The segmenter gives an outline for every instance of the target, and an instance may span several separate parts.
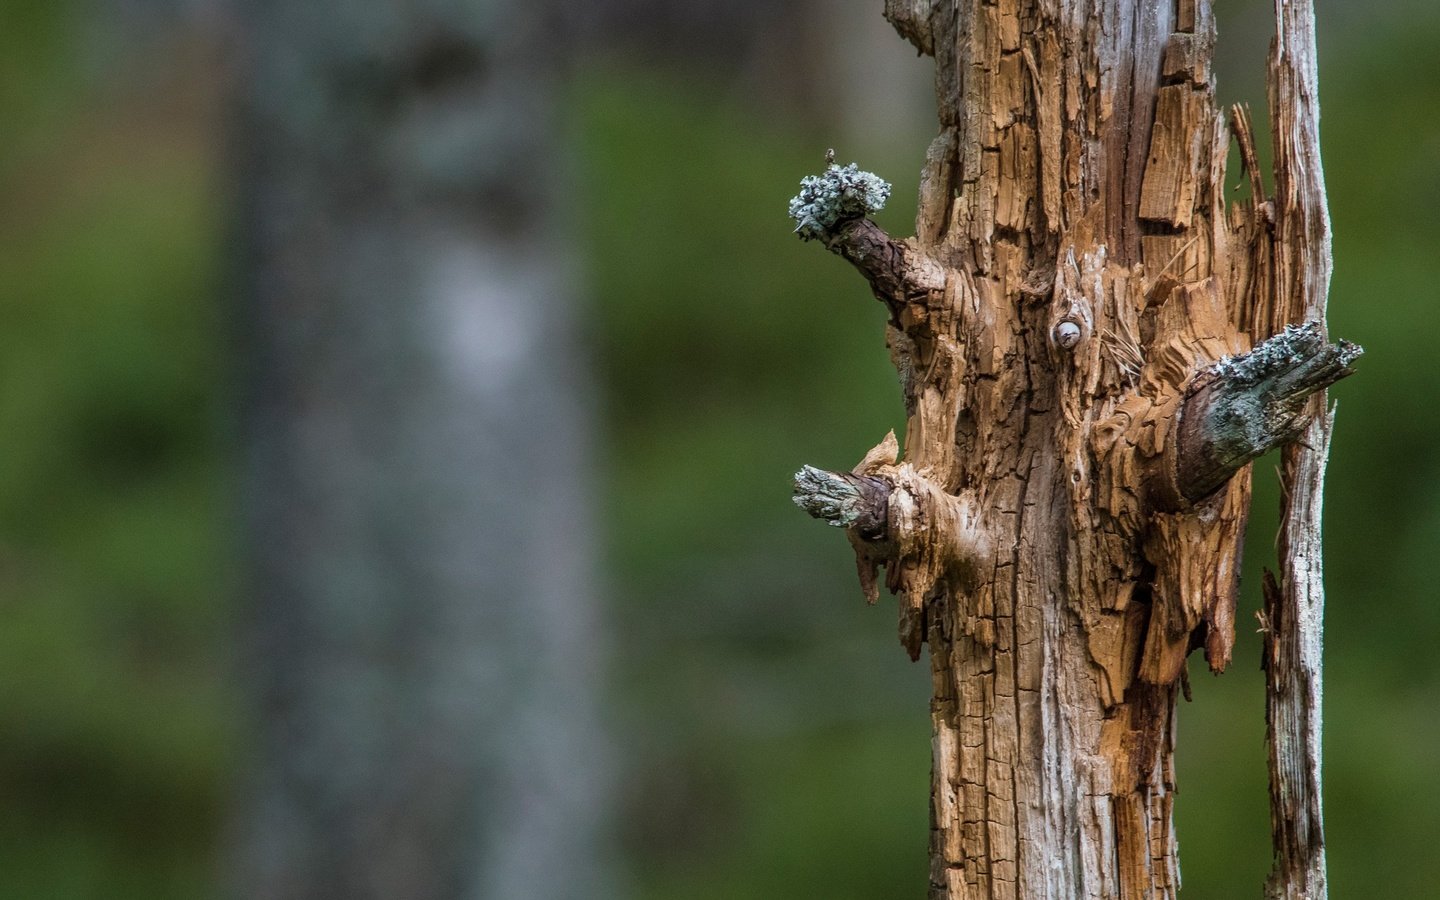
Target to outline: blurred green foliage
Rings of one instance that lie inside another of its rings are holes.
[[[607,66],[587,71],[571,95],[594,335],[605,392],[609,588],[617,633],[614,727],[626,759],[623,843],[637,898],[919,897],[925,876],[928,671],[906,661],[893,635],[893,609],[862,605],[845,542],[789,506],[788,477],[801,462],[845,467],[903,420],[877,305],[845,265],[790,236],[784,202],[823,161],[825,130],[764,115],[695,75]],[[80,78],[73,6],[25,1],[0,8],[0,310],[0,435],[0,826],[0,898],[189,898],[209,894],[228,795],[236,705],[225,686],[234,590],[223,312],[218,289],[224,262],[215,112],[180,89],[187,78],[125,90]],[[1397,2],[1364,15],[1321,6],[1325,153],[1337,237],[1331,328],[1368,348],[1360,374],[1334,391],[1341,404],[1328,490],[1327,826],[1335,897],[1427,897],[1440,874],[1429,840],[1440,830],[1440,716],[1435,715],[1440,598],[1429,569],[1440,537],[1440,423],[1430,362],[1431,257],[1440,241],[1440,11]],[[1187,899],[1254,897],[1269,863],[1259,648],[1243,613],[1236,665],[1220,680],[1194,669],[1195,702],[1182,710],[1179,821]],[[897,183],[882,224],[908,234],[924,134],[903,157],[859,161]],[[1261,461],[1245,580],[1249,608],[1275,530],[1273,464]],[[1250,21],[1235,12],[1237,46],[1255,48]],[[1249,98],[1264,129],[1259,82],[1237,78]]]
[[[74,37],[66,4],[6,3],[0,16],[0,197],[0,433],[4,434],[0,484],[0,810],[0,898],[201,897],[211,878],[232,715],[222,684],[227,612],[226,520],[217,415],[223,404],[215,290],[218,255],[213,157],[199,152],[198,124],[132,96],[91,94],[76,74]]]
[[[608,389],[610,557],[614,571],[623,739],[632,753],[627,834],[640,897],[887,897],[901,884],[923,889],[928,824],[928,673],[907,661],[894,636],[894,612],[863,606],[846,541],[807,519],[789,504],[789,476],[806,459],[846,466],[904,419],[894,374],[883,345],[884,314],[861,279],[792,236],[785,206],[802,176],[823,168],[824,146],[764,123],[694,84],[679,85],[647,73],[613,70],[588,80],[578,96],[597,338]],[[899,232],[913,219],[917,173],[898,184],[880,220]]]

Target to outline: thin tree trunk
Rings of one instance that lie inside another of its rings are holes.
[[[801,236],[820,240],[859,268],[892,315],[886,338],[900,372],[909,416],[903,457],[891,436],[848,474],[807,468],[796,478],[797,503],[850,533],[866,594],[875,599],[879,566],[900,602],[900,637],[913,658],[929,643],[934,685],[930,893],[933,898],[1175,898],[1180,884],[1173,825],[1175,713],[1189,651],[1201,648],[1217,673],[1230,663],[1251,459],[1302,434],[1325,387],[1348,373],[1359,348],[1327,340],[1313,307],[1290,304],[1285,273],[1297,246],[1264,197],[1243,110],[1234,118],[1256,199],[1227,209],[1224,170],[1232,132],[1215,104],[1210,62],[1215,29],[1208,0],[997,0],[888,0],[885,13],[903,36],[935,59],[940,132],[926,156],[915,239],[893,241],[864,216],[883,202],[886,186],[868,173],[832,165],[791,203]]]
[[[237,6],[243,25],[243,114],[237,130],[243,205],[243,320],[247,333],[245,501],[251,550],[248,685],[255,695],[259,746],[237,823],[232,888],[246,898],[587,898],[606,895],[597,873],[605,751],[596,726],[598,630],[588,483],[590,441],[569,264],[559,216],[566,182],[550,114],[553,68],[533,4],[452,0],[415,4],[257,0]]]
[[[1284,449],[1282,468],[1282,528],[1278,547],[1281,577],[1278,584],[1268,576],[1265,584],[1267,711],[1274,865],[1266,895],[1279,900],[1323,900],[1327,894],[1321,795],[1321,646],[1324,599],[1321,518],[1323,481],[1334,417],[1321,394],[1310,400],[1311,420],[1302,439]],[[1317,58],[1314,13],[1310,0],[1276,3],[1277,34],[1270,60],[1270,109],[1276,172],[1275,301],[1287,318],[1324,321],[1331,269],[1329,222],[1320,156]]]

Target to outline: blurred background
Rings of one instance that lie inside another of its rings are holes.
[[[928,677],[896,644],[892,606],[864,607],[846,542],[790,506],[789,476],[802,462],[845,469],[903,418],[876,303],[845,264],[791,237],[784,204],[829,148],[896,183],[881,224],[906,235],[933,113],[927,64],[888,30],[877,1],[599,0],[578,11],[464,0],[295,4],[208,0],[9,0],[0,7],[0,687],[0,898],[279,896],[725,898],[921,896],[927,863]],[[1433,573],[1440,540],[1440,424],[1434,368],[1434,264],[1440,237],[1440,14],[1434,0],[1318,1],[1324,149],[1336,241],[1331,331],[1366,347],[1359,374],[1341,384],[1327,500],[1326,802],[1331,881],[1335,897],[1427,897],[1440,877],[1439,591]],[[1251,619],[1276,527],[1273,460],[1259,462],[1236,665],[1218,680],[1198,665],[1180,723],[1178,823],[1187,899],[1256,897],[1269,864],[1262,683]],[[1263,122],[1267,3],[1221,0],[1218,74],[1223,101],[1249,100]],[[342,871],[348,857],[365,858],[357,884],[296,873]]]

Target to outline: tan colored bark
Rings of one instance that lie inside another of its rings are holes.
[[[1230,662],[1242,543],[1250,497],[1249,460],[1307,427],[1304,403],[1348,371],[1359,349],[1283,325],[1319,317],[1288,286],[1302,243],[1285,235],[1314,228],[1313,205],[1226,204],[1223,192],[1231,128],[1215,104],[1210,62],[1215,30],[1208,0],[888,0],[885,11],[902,36],[935,59],[940,131],[925,158],[915,239],[895,241],[858,216],[837,222],[820,237],[861,270],[892,313],[886,337],[902,379],[908,415],[903,454],[889,437],[848,476],[806,469],[796,502],[850,531],[867,594],[874,600],[877,566],[900,601],[900,639],[913,658],[929,644],[934,691],[930,897],[935,898],[1174,898],[1180,886],[1173,825],[1175,708],[1188,652],[1201,648],[1217,673]],[[1243,110],[1235,117],[1249,174],[1260,185]]]

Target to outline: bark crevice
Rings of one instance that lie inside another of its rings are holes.
[[[1320,257],[1329,254],[1312,120],[1301,109],[1313,96],[1313,54],[1282,38],[1272,104],[1278,154],[1275,201],[1265,198],[1245,110],[1226,116],[1216,106],[1211,61],[1216,31],[1209,1],[1063,0],[1040,7],[1015,0],[886,0],[886,14],[904,38],[935,58],[939,133],[926,152],[914,238],[896,241],[853,207],[810,234],[857,267],[892,313],[887,340],[904,388],[907,417],[904,456],[891,436],[848,475],[805,468],[797,479],[797,503],[846,531],[855,546],[863,589],[873,602],[881,566],[900,601],[900,638],[913,658],[928,643],[933,677],[931,898],[1170,898],[1180,888],[1173,822],[1175,713],[1188,654],[1199,648],[1217,673],[1230,663],[1253,458],[1283,445],[1298,485],[1315,481],[1315,462],[1292,442],[1316,431],[1326,387],[1349,373],[1360,348],[1325,338]],[[1275,793],[1290,823],[1275,838],[1280,857],[1313,859],[1318,836],[1318,777]],[[1309,739],[1304,711],[1272,706],[1272,730],[1282,770]],[[1232,206],[1225,198],[1225,169],[1233,132],[1255,195]],[[1318,550],[1318,488],[1294,540],[1302,555]],[[1282,29],[1302,35],[1309,0],[1276,0]],[[1281,593],[1305,592],[1312,620],[1319,572],[1296,572],[1280,580]],[[1300,659],[1310,644],[1276,636],[1275,659]],[[836,195],[865,182],[855,170],[834,183]],[[1278,623],[1306,621],[1289,608]]]

